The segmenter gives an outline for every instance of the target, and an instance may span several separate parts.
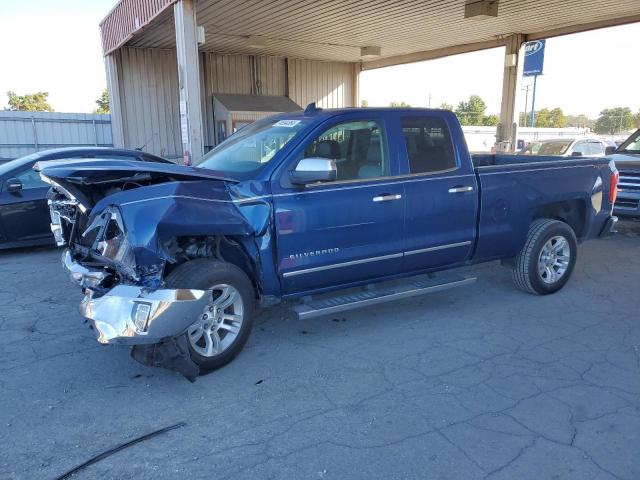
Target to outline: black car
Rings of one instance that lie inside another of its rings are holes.
[[[50,218],[46,197],[49,187],[32,168],[36,161],[90,158],[135,160],[149,162],[172,163],[168,160],[142,151],[100,147],[72,147],[42,151],[0,164],[0,249],[27,246],[53,244],[54,240],[50,227]]]

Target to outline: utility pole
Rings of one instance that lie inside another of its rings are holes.
[[[524,88],[520,89],[525,91],[525,104],[523,120],[523,125],[521,126],[526,126],[527,121],[526,123],[528,104],[528,99],[529,89],[531,85],[527,84]]]
[[[432,96],[431,92],[429,92],[428,97],[428,108],[431,108],[431,102]]]

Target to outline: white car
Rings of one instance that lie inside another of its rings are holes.
[[[531,142],[518,153],[524,155],[553,155],[569,157],[570,156],[593,156],[591,157],[603,156],[607,154],[607,148],[609,145],[606,141],[599,138],[558,138]]]

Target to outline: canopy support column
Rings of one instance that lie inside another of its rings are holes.
[[[123,119],[119,84],[120,70],[116,56],[118,53],[118,49],[104,57],[105,67],[107,79],[107,90],[109,94],[109,108],[111,116],[112,144],[116,147],[125,147]]]
[[[199,162],[204,154],[203,141],[203,135],[202,106],[200,92],[200,79],[195,0],[180,0],[174,6],[179,95],[181,135],[183,147],[183,152],[185,163],[193,164]]]
[[[517,128],[516,109],[517,89],[521,76],[523,55],[519,54],[525,39],[523,34],[514,34],[504,39],[505,45],[505,56],[501,105],[500,118],[500,123],[497,130],[496,147],[497,151],[504,152],[514,152],[517,142]]]

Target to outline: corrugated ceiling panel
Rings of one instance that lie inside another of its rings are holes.
[[[101,21],[100,25],[103,48],[104,53],[107,54],[119,47],[131,36],[144,27],[177,0],[119,0],[106,17]]]
[[[382,47],[382,58],[492,40],[513,33],[535,33],[568,26],[618,19],[640,18],[640,13],[638,0],[524,0],[500,0],[498,18],[464,19],[464,1],[414,0],[395,1],[383,0],[371,0],[364,2],[357,0],[284,0],[275,2],[227,0],[200,0],[197,4],[197,21],[205,27],[206,41],[200,50],[230,53],[271,55],[285,57],[353,62],[360,60],[360,47],[373,45]],[[172,14],[169,9],[140,32],[129,43],[141,46],[170,47],[175,43]],[[260,36],[266,45],[258,49],[251,45],[250,36]],[[141,3],[151,0],[136,0]]]

